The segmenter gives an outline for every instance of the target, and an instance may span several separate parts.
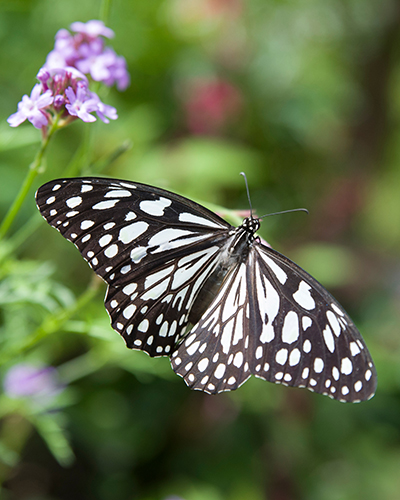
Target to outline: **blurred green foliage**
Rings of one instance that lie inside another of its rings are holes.
[[[19,189],[40,142],[40,135],[28,122],[13,130],[5,122],[24,94],[29,94],[58,29],[67,28],[72,21],[96,19],[110,7],[106,24],[116,32],[112,47],[127,59],[132,84],[125,93],[102,89],[102,99],[118,109],[119,119],[107,125],[76,123],[56,135],[48,151],[46,171],[36,180],[35,189],[47,180],[68,175],[103,175],[145,182],[170,189],[202,202],[232,209],[249,208],[240,171],[247,172],[253,204],[259,214],[305,205],[311,215],[293,214],[265,219],[261,235],[327,285],[356,321],[376,362],[380,381],[375,399],[359,405],[344,405],[317,395],[251,379],[235,393],[212,396],[190,391],[170,369],[168,359],[151,359],[141,352],[130,352],[110,326],[102,301],[105,286],[94,277],[75,249],[42,221],[35,207],[33,189],[0,248],[0,368],[2,377],[18,362],[56,366],[64,389],[46,406],[0,394],[0,496],[6,500],[98,499],[271,500],[397,500],[400,489],[400,253],[400,99],[398,43],[400,35],[400,5],[394,0],[311,0],[304,2],[273,0],[116,0],[112,1],[4,0],[0,4],[1,124],[0,129],[0,211],[4,215]],[[205,90],[221,84],[211,99]]]

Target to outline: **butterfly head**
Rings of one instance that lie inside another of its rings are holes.
[[[252,216],[244,219],[242,224],[240,227],[244,229],[244,231],[249,235],[251,242],[254,238],[254,234],[259,230],[260,226],[260,219],[259,219]]]

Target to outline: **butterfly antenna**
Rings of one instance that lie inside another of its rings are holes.
[[[307,209],[303,208],[296,208],[298,209],[293,209],[266,214],[258,218],[261,219],[262,219],[269,216],[279,215],[282,214],[294,212],[304,212],[308,214],[309,214],[309,211]]]
[[[247,178],[245,173],[243,172],[241,172],[240,175],[242,175],[244,177],[247,194],[250,210],[250,218],[253,219],[253,211],[251,201],[248,184]]]

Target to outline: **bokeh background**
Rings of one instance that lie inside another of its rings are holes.
[[[76,122],[55,136],[47,156],[47,170],[35,181],[35,189],[48,180],[62,176],[103,175],[149,183],[178,192],[210,206],[234,210],[249,208],[240,171],[247,172],[253,204],[258,214],[306,206],[311,215],[296,213],[265,219],[260,234],[277,249],[301,265],[333,292],[355,320],[377,365],[379,381],[376,397],[362,404],[342,404],[319,395],[251,379],[236,392],[213,396],[190,391],[170,368],[168,359],[150,359],[145,353],[128,351],[120,337],[111,329],[103,303],[104,285],[96,280],[77,250],[40,218],[31,193],[0,250],[0,372],[5,388],[0,397],[0,498],[7,500],[167,500],[398,500],[400,493],[400,64],[400,3],[394,0],[155,0],[116,0],[110,3],[91,0],[3,0],[0,4],[0,211],[4,214],[17,193],[39,144],[41,134],[28,123],[12,130],[5,121],[25,93],[29,94],[58,30],[78,21],[103,18],[116,34],[111,46],[127,60],[132,85],[124,92],[102,89],[102,100],[117,107],[119,119],[109,124]],[[5,384],[16,370],[41,369],[41,393],[16,397]]]

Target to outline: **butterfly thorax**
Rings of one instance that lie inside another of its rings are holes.
[[[221,287],[229,272],[231,271],[239,264],[246,261],[251,245],[255,238],[254,234],[260,226],[258,219],[246,218],[240,226],[229,231],[230,236],[221,250],[218,261],[214,269],[200,291],[194,303],[189,316],[190,323],[195,324],[199,320],[214,298]]]

